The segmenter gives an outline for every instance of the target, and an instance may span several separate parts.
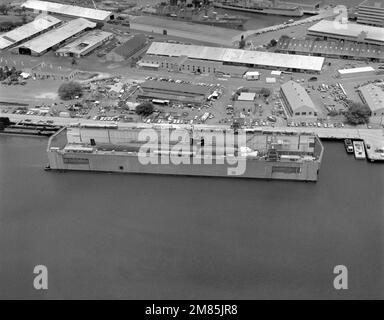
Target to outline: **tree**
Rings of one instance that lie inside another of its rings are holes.
[[[274,39],[272,39],[269,44],[270,47],[275,47],[276,46],[278,42]]]
[[[267,88],[261,88],[260,90],[260,94],[262,95],[266,98],[270,96],[271,94],[271,90]]]
[[[7,15],[9,10],[9,6],[6,4],[0,4],[0,13],[4,14],[2,15]]]
[[[62,100],[68,100],[73,99],[77,96],[81,96],[82,94],[82,87],[79,83],[75,82],[68,82],[70,83],[65,83],[60,86],[58,92],[59,95]]]
[[[8,117],[0,117],[0,131],[4,130],[4,128],[8,127],[10,125],[10,121]]]
[[[0,22],[0,31],[2,31],[6,32],[12,30],[15,26],[13,22],[9,21],[2,21],[4,22]]]
[[[127,104],[126,101],[122,100],[121,99],[118,103],[118,108],[125,109],[127,108]]]
[[[241,39],[239,42],[239,49],[244,49],[246,45],[246,43],[244,39]]]
[[[99,21],[100,22],[96,22],[96,28],[98,29],[102,29],[104,27],[104,23]]]
[[[0,123],[4,125],[4,126],[8,126],[10,125],[10,121],[8,117],[0,117]]]
[[[243,34],[242,36],[241,34],[241,38],[239,42],[239,49],[244,49],[246,45],[246,42]]]
[[[142,103],[136,107],[136,112],[138,115],[147,116],[151,115],[154,111],[154,107],[152,103],[150,102],[145,102],[143,103]]]
[[[352,101],[348,100],[347,102],[348,106],[348,110],[345,112],[345,116],[347,120],[348,123],[354,125],[365,124],[369,123],[369,119],[371,114],[371,112],[369,108],[366,104],[359,103]]]

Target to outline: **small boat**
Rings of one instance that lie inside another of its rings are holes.
[[[366,153],[365,155],[364,145],[362,141],[353,141],[354,150],[355,158],[360,160],[361,159],[366,159]]]
[[[352,143],[351,139],[345,139],[344,141],[344,145],[347,153],[351,154],[354,153],[353,143]]]

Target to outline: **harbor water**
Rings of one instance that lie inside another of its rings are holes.
[[[57,173],[44,171],[47,140],[43,138],[0,136],[0,298],[73,299],[77,298],[190,299],[325,298],[334,299],[357,298],[384,298],[384,164],[372,164],[347,154],[341,142],[327,142],[320,178],[317,183],[169,176],[101,174],[97,173]],[[46,265],[49,272],[49,290],[37,292],[33,287],[33,270],[36,265]],[[348,267],[348,290],[336,291],[333,286],[333,268],[339,264]]]

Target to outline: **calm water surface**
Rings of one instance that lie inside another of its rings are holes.
[[[293,298],[384,298],[384,236],[384,166],[355,160],[346,154],[341,143],[326,143],[326,152],[319,183],[309,183],[230,179],[171,177],[139,175],[116,175],[89,173],[54,173],[41,170],[46,163],[45,149],[47,141],[43,139],[0,136],[0,298],[134,298],[218,299]],[[32,286],[34,265],[45,264],[49,270],[49,290],[43,293],[35,291]],[[333,267],[340,263],[349,268],[349,291],[340,292],[333,289]]]

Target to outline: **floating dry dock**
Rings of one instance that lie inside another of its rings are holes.
[[[246,130],[234,131],[230,129],[215,128],[194,130],[190,128],[139,127],[141,126],[121,127],[114,125],[77,124],[62,129],[49,139],[48,149],[49,169],[134,173],[228,177],[278,179],[308,181],[317,181],[323,153],[323,147],[318,137],[312,134],[284,133],[270,133],[259,130]]]

